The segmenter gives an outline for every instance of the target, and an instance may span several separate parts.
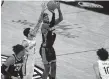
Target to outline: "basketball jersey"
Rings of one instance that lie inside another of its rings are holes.
[[[53,35],[52,31],[48,30],[50,29],[49,24],[43,24],[41,29],[42,33],[42,47],[44,43],[45,45],[45,47],[52,47],[53,44],[55,40],[56,36],[56,35],[57,34]],[[47,33],[47,36],[45,38],[44,33]]]
[[[29,51],[28,49],[29,54],[34,54],[36,49],[35,50],[36,43],[36,39],[34,38],[33,40],[23,39],[28,43],[29,47],[28,45]]]
[[[23,63],[23,59],[17,60],[19,59],[17,59],[15,54],[13,54],[13,55],[15,59],[14,64],[10,65],[8,69],[6,70],[13,76],[18,76],[22,68]]]
[[[32,40],[25,39],[25,40],[28,44],[28,47],[26,48],[30,48],[28,50],[28,55],[29,53],[28,59],[26,63],[26,75],[24,79],[32,79],[32,78],[34,71],[34,66],[35,58],[36,57],[35,54],[36,47],[35,49],[36,45],[36,39],[35,38]]]
[[[100,74],[102,79],[109,79],[109,60],[104,61],[100,60],[98,60],[98,65]]]

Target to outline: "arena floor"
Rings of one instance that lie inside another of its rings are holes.
[[[64,19],[56,28],[57,37],[55,42],[54,47],[56,51],[57,57],[57,79],[96,79],[95,74],[93,68],[93,63],[95,63],[97,59],[96,52],[96,50],[102,47],[109,49],[109,24],[109,16],[107,15],[102,14],[80,8],[75,7],[64,4],[61,4],[61,7]],[[1,9],[1,52],[2,50],[1,54],[7,55],[11,55],[13,53],[12,50],[12,46],[19,43],[21,44],[24,37],[22,33],[23,29],[27,27],[34,27],[37,22],[39,16],[41,11],[41,7],[40,6],[42,2],[40,1],[33,2],[21,1],[5,1]],[[39,49],[41,42],[41,36],[40,29],[37,35],[37,42],[36,49],[37,47],[36,58],[36,62],[35,64],[42,68],[43,68],[43,63],[42,65],[41,59],[39,53]],[[56,13],[57,15],[57,10]]]

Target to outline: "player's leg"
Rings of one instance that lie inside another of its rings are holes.
[[[42,79],[47,79],[47,78],[49,74],[50,69],[50,65],[49,62],[48,62],[46,57],[48,57],[46,55],[47,51],[48,53],[47,48],[42,47],[40,48],[40,52],[42,59],[42,61],[44,65],[44,71],[42,77]]]
[[[55,79],[56,75],[56,56],[55,51],[53,47],[51,47],[50,50],[51,54],[52,53],[50,58],[51,62],[50,60],[51,64],[50,63],[51,68],[50,79]]]
[[[35,58],[31,55],[29,55],[28,58],[26,66],[26,77],[25,75],[24,79],[32,79],[34,71],[34,62],[33,58]]]
[[[32,79],[34,71],[34,61],[35,63],[34,59],[34,55],[31,55],[31,57],[30,64],[31,64],[29,68],[31,68],[29,70],[29,74],[27,79]]]
[[[51,65],[51,70],[50,79],[55,79],[56,75],[56,62],[52,62]]]
[[[42,77],[42,79],[47,79],[47,78],[49,74],[50,68],[50,64],[44,64],[44,71]]]

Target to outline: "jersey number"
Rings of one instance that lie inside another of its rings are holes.
[[[108,74],[109,74],[109,67],[104,67],[105,73]]]
[[[16,66],[15,71],[19,71],[21,68],[21,66]]]

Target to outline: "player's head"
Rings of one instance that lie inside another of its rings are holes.
[[[99,59],[104,61],[108,59],[108,51],[107,53],[106,49],[102,48],[100,49],[98,49],[97,54],[99,58]]]
[[[24,46],[23,46],[19,44],[18,44],[14,46],[13,45],[13,50],[15,54],[16,55],[20,55],[20,57],[24,56],[25,52],[25,50]]]
[[[43,23],[49,23],[49,18],[47,13],[44,13],[43,16]]]
[[[35,37],[31,34],[33,30],[34,29],[29,28],[26,28],[26,30],[25,28],[23,32],[24,36],[28,37],[26,38],[30,37],[28,38],[32,38]]]

